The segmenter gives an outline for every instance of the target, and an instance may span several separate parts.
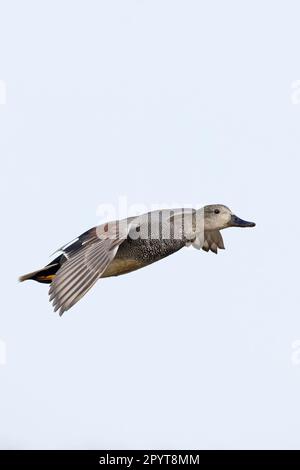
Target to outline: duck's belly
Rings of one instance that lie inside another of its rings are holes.
[[[185,246],[185,241],[181,240],[156,240],[158,239],[151,240],[147,239],[145,240],[141,239],[133,240],[129,238],[122,243],[122,244],[119,248],[115,258],[114,259],[107,268],[101,277],[117,276],[123,274],[139,269],[170,255]]]
[[[110,264],[105,271],[101,277],[106,277],[122,275],[141,268],[145,266],[150,263],[143,263],[143,262],[132,259],[127,259],[115,258]]]

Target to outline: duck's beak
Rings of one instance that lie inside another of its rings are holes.
[[[241,219],[235,215],[233,214],[231,217],[231,221],[230,226],[237,227],[255,227],[256,224],[253,222],[249,222]]]

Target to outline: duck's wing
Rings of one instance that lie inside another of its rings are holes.
[[[204,242],[202,246],[201,247],[205,252],[211,251],[217,254],[218,250],[218,248],[221,249],[225,249],[225,248],[222,236],[219,230],[215,230],[211,231],[205,231],[204,234]]]
[[[70,244],[66,245],[61,250],[64,255],[66,260],[56,274],[50,286],[49,293],[50,299],[53,303],[54,311],[59,310],[60,316],[69,309],[82,298],[101,276],[115,256],[119,247],[127,237],[131,226],[131,222],[135,218],[131,218],[126,220],[107,223],[87,231]]]

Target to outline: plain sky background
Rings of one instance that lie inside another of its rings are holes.
[[[1,298],[0,341],[6,345],[6,364],[0,364],[0,448],[173,449],[300,448],[300,329],[299,256],[300,212],[299,205],[300,97],[296,81],[300,79],[299,44],[299,1],[196,1],[188,0],[16,1],[1,1],[0,32],[0,78],[6,85],[6,104],[0,104],[1,212]],[[45,284],[16,282],[19,275],[45,265],[55,249],[101,221],[98,205],[108,203],[118,207],[119,197],[126,197],[129,204],[171,206],[223,203],[231,207],[240,217],[257,222],[256,229],[229,229],[223,232],[226,250],[217,255],[186,249],[158,263],[125,276],[99,281],[86,297],[60,319],[51,309]]]

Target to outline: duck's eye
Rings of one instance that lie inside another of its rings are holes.
[[[215,209],[214,212],[215,214],[219,214],[220,212],[220,210],[219,209]]]

